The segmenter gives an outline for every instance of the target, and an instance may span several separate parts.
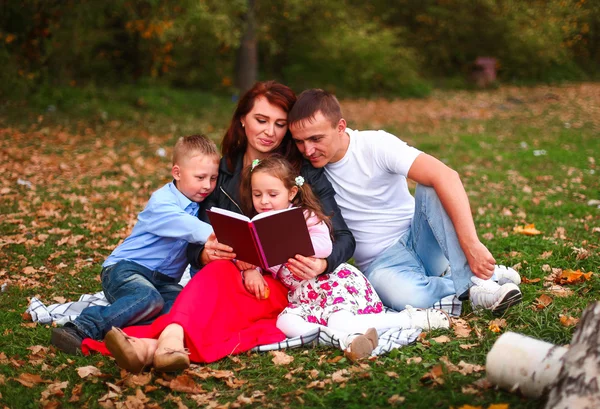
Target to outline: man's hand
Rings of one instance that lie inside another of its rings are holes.
[[[205,265],[211,261],[223,259],[228,260],[234,259],[236,255],[231,247],[224,244],[219,243],[214,233],[212,233],[209,237],[206,242],[203,250],[200,255],[200,264]]]
[[[295,258],[288,259],[287,267],[296,277],[302,280],[309,280],[319,275],[325,271],[327,267],[327,260],[313,257],[307,257],[300,255],[296,255]]]
[[[243,271],[244,283],[246,290],[259,299],[264,299],[268,298],[268,288],[267,284],[262,275],[258,270],[254,269],[250,269]]]
[[[494,272],[495,266],[495,259],[485,245],[478,241],[475,245],[471,245],[465,253],[470,267],[474,275],[482,279],[486,280],[491,278]]]

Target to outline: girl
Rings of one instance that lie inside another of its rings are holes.
[[[378,342],[376,330],[398,327],[427,329],[449,328],[450,323],[448,315],[441,310],[427,309],[414,309],[409,306],[400,313],[383,313],[383,304],[365,277],[351,265],[343,263],[331,273],[323,274],[308,280],[301,280],[290,271],[286,264],[269,268],[268,274],[282,282],[289,289],[288,298],[289,304],[278,317],[277,326],[288,338],[303,335],[318,326],[326,326],[332,334],[339,338],[343,347],[347,344],[346,355],[354,361],[371,355]],[[244,213],[250,215],[296,206],[304,209],[308,228],[317,258],[325,258],[331,253],[332,245],[329,220],[323,212],[311,189],[301,176],[297,176],[289,162],[276,154],[261,161],[255,160],[244,174],[240,192]],[[260,269],[247,264],[237,264],[242,266],[242,274],[246,289],[258,298],[268,297],[268,287]],[[288,231],[281,234],[294,234]]]

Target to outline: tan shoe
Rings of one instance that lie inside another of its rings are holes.
[[[183,328],[177,324],[171,324],[164,329],[158,340],[158,347],[154,355],[154,366],[157,371],[169,372],[174,371],[180,371],[186,369],[190,366],[189,350],[184,347],[184,335]]]
[[[369,328],[364,334],[356,336],[345,351],[345,356],[352,361],[355,362],[362,359],[367,358],[371,355],[373,351],[378,345],[378,336],[377,331],[373,328]]]
[[[143,369],[152,365],[153,357],[148,345],[138,338],[128,336],[119,328],[113,327],[105,336],[104,341],[107,348],[111,353],[119,366],[133,373],[140,373]]]

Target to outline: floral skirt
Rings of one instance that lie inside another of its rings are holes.
[[[350,264],[342,263],[334,272],[321,275],[310,280],[302,281],[288,296],[289,304],[281,314],[292,313],[303,317],[306,321],[323,325],[327,325],[329,317],[335,312],[341,310],[349,311],[355,314],[364,314],[379,313],[383,311],[383,304],[367,279],[360,271]]]

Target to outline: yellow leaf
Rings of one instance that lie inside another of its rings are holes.
[[[514,232],[518,234],[529,235],[538,235],[542,233],[539,230],[535,229],[535,225],[533,224],[526,224],[528,225],[520,226],[515,226],[513,229]]]
[[[535,299],[535,307],[540,310],[543,309],[552,303],[553,299],[549,296],[545,294],[542,294],[541,296]]]
[[[272,362],[276,365],[286,365],[294,361],[294,357],[291,356],[281,351],[270,351],[270,354],[274,356],[272,360]]]

